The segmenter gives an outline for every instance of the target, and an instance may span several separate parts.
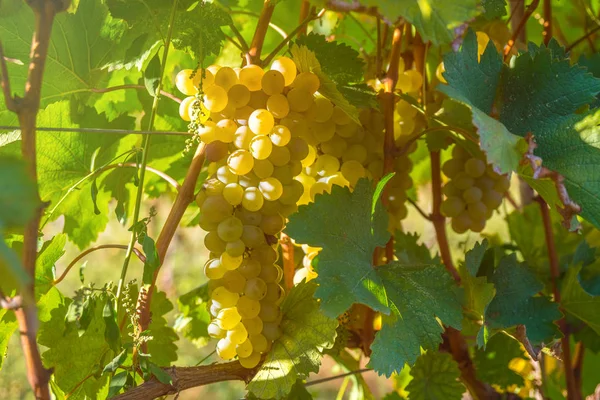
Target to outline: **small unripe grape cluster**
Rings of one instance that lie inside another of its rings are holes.
[[[443,187],[443,192],[447,198],[441,204],[441,213],[451,219],[451,226],[456,233],[463,233],[469,230],[476,232],[480,232],[484,229],[486,221],[492,216],[494,210],[498,208],[502,202],[505,192],[509,189],[510,183],[507,176],[496,173],[491,165],[487,164],[483,155],[474,157],[461,147],[456,144],[452,151],[452,158],[445,162],[442,168],[444,175],[450,179]]]
[[[211,323],[208,328],[211,337],[218,339],[217,354],[226,361],[237,356],[244,367],[253,368],[281,334],[279,326],[282,317],[279,307],[285,294],[280,284],[283,272],[277,264],[277,236],[285,226],[287,216],[296,211],[306,188],[299,177],[304,168],[315,163],[317,137],[333,136],[336,124],[329,122],[334,114],[340,122],[350,121],[330,101],[318,95],[320,79],[311,72],[299,73],[293,60],[281,56],[267,72],[255,65],[238,68],[211,66],[203,71],[202,96],[192,96],[207,112],[209,119],[197,128],[196,134],[206,145],[209,175],[196,199],[200,209],[200,225],[207,233],[204,242],[211,255],[203,271],[209,279]],[[177,77],[177,85],[186,95],[198,90],[199,81],[186,70]]]

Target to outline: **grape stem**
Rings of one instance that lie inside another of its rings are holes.
[[[520,33],[525,27],[527,21],[533,13],[539,4],[540,0],[533,0],[529,6],[526,9],[516,29],[514,29],[511,37],[504,49],[504,58],[506,62],[512,49],[513,48]]]
[[[326,10],[322,9],[319,13],[311,12],[290,34],[286,36],[270,54],[264,59],[263,64],[268,65],[277,55],[285,45],[287,45],[297,34],[301,33],[303,29],[307,27],[308,23],[314,20],[319,18],[323,15]]]
[[[360,374],[371,371],[373,370],[370,368],[364,368],[358,370],[352,371],[337,375],[308,382],[307,382],[303,385],[306,387],[315,385],[346,377],[353,375]]]
[[[295,250],[294,245],[290,237],[286,233],[281,232],[280,237],[280,242],[282,247],[283,259],[283,272],[285,288],[286,290],[290,290],[294,285],[293,281],[295,270],[294,252]]]
[[[584,35],[578,39],[576,40],[565,48],[565,52],[569,52],[570,51],[575,47],[592,36],[594,34],[600,31],[600,25],[599,25],[589,31]]]
[[[433,205],[430,217],[435,229],[438,244],[442,261],[447,270],[453,277],[458,284],[461,280],[459,273],[453,263],[448,241],[446,231],[445,218],[441,213],[440,209],[442,201],[441,163],[440,151],[431,151],[430,154],[432,185],[432,199]]]
[[[302,0],[299,16],[299,24],[301,25],[306,18],[311,14],[311,6],[308,0]],[[298,36],[306,35],[307,33],[307,25],[305,25],[298,31]],[[314,7],[313,9],[312,13],[313,11],[314,13]]]
[[[429,221],[432,221],[431,216],[424,211],[415,201],[410,198],[407,198],[407,201],[413,205],[413,206],[422,217]]]
[[[23,97],[13,97],[3,50],[0,45],[0,61],[1,83],[7,109],[17,114],[21,131],[21,153],[27,167],[27,171],[35,186],[33,194],[39,205],[24,228],[22,256],[22,266],[30,280],[20,288],[21,307],[14,311],[19,327],[22,348],[25,358],[28,381],[36,399],[47,400],[51,398],[49,387],[51,372],[43,366],[36,340],[39,323],[37,313],[34,282],[41,217],[45,206],[40,199],[37,182],[36,121],[39,110],[43,77],[55,15],[67,9],[70,2],[44,1],[30,1],[26,2],[33,11],[35,23],[30,51],[30,59]]]
[[[384,176],[394,171],[394,158],[397,151],[394,140],[394,125],[395,97],[394,93],[398,79],[398,71],[401,54],[402,34],[402,30],[400,26],[396,26],[393,31],[391,52],[389,62],[389,66],[385,78],[381,79],[385,90],[380,95],[380,101],[383,109],[385,133],[384,138]],[[392,234],[385,248],[386,257],[388,261],[392,261],[394,256],[394,239]],[[384,204],[387,202],[387,196],[384,193]],[[387,193],[387,187],[384,192]]]
[[[109,244],[104,244],[106,245],[101,245],[90,248],[84,251],[72,260],[60,276],[52,282],[53,287],[63,281],[69,272],[76,263],[84,257],[89,254],[96,251],[104,249],[121,249],[125,250],[129,247],[127,245]],[[146,258],[141,250],[134,248],[133,251],[134,253],[142,263],[145,263]]]
[[[539,203],[543,223],[545,240],[548,253],[552,286],[553,289],[554,301],[560,305],[561,300],[561,296],[559,288],[560,272],[559,261],[552,228],[552,223],[548,204],[539,196],[534,199]],[[581,400],[580,391],[576,384],[575,376],[572,363],[570,343],[570,332],[565,318],[564,317],[558,321],[558,325],[563,334],[561,340],[562,354],[567,390],[567,400]]]
[[[141,304],[139,318],[140,331],[146,331],[150,322],[150,306],[158,275],[161,267],[164,262],[167,252],[176,230],[188,206],[194,199],[194,193],[197,181],[205,159],[205,151],[206,147],[204,143],[200,143],[197,148],[192,160],[189,168],[168,216],[156,242],[156,247],[160,262],[154,273],[152,282],[148,288],[147,300]]]
[[[232,24],[228,25],[238,40],[242,51],[246,54],[249,50],[248,45],[244,38],[239,31],[233,22]]]
[[[548,44],[553,35],[552,7],[551,0],[544,0],[543,8],[544,22],[543,29],[543,33],[542,33],[545,45],[549,45]]]
[[[275,7],[271,0],[264,0],[263,7],[260,14],[254,34],[247,56],[248,64],[252,64],[261,65],[261,55],[262,49],[271,18]]]

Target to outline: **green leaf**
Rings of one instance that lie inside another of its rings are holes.
[[[0,370],[7,354],[9,342],[14,333],[18,329],[18,324],[15,317],[13,313],[8,310],[4,309],[0,309]]]
[[[411,375],[413,378],[406,389],[410,394],[410,400],[435,400],[439,399],[450,400],[457,400],[462,398],[465,388],[458,380],[460,376],[460,371],[457,364],[450,354],[431,351],[420,356],[411,371]]]
[[[152,58],[144,71],[144,83],[146,88],[148,92],[152,97],[156,97],[156,92],[158,88],[162,70],[159,56],[157,54]]]
[[[331,348],[334,344],[338,322],[326,316],[320,312],[319,301],[314,298],[317,285],[312,281],[307,283],[303,282],[291,289],[281,306],[283,317],[280,327],[283,333],[281,337],[274,342],[272,350],[268,353],[264,362],[257,373],[248,385],[248,390],[254,395],[261,399],[282,398],[288,394],[298,379],[304,379],[312,372],[318,372],[323,349]]]
[[[29,222],[37,208],[41,205],[36,192],[36,186],[27,171],[27,167],[24,161],[8,156],[0,156],[0,227],[4,229],[23,226]]]
[[[470,29],[466,36],[460,51],[447,54],[444,59],[445,72],[444,76],[449,84],[440,86],[440,91],[469,107],[472,112],[472,122],[477,127],[480,137],[481,147],[486,154],[489,162],[493,164],[499,173],[507,173],[516,169],[525,149],[521,150],[520,139],[514,135],[501,123],[487,115],[491,112],[500,78],[500,74],[502,70],[502,59],[491,40],[478,62],[478,48],[476,34]]]
[[[129,377],[128,373],[127,371],[123,371],[114,375],[110,380],[108,396],[110,398],[117,395],[125,386]]]
[[[109,346],[113,351],[117,352],[119,348],[120,336],[120,332],[119,327],[116,321],[116,314],[114,308],[112,299],[109,297],[107,297],[102,314],[105,324],[106,328],[104,334],[105,339]]]
[[[366,179],[360,179],[352,193],[349,189],[334,185],[331,194],[317,195],[314,203],[300,207],[297,213],[291,215],[285,232],[298,243],[305,243],[311,246],[323,248],[318,257],[315,267],[319,274],[316,281],[319,285],[315,295],[322,300],[321,306],[325,314],[331,317],[336,317],[347,309],[354,303],[362,303],[377,311],[389,313],[386,296],[381,279],[372,265],[372,256],[374,249],[385,245],[390,237],[387,231],[387,215],[380,201],[375,197],[372,182]],[[378,202],[373,213],[372,206],[374,200]]]
[[[549,343],[552,339],[561,335],[555,322],[562,317],[557,304],[550,301],[545,296],[537,296],[544,286],[525,265],[517,262],[516,255],[512,254],[501,259],[490,281],[495,286],[496,294],[494,298],[485,310],[485,327],[493,331],[500,330],[518,325],[525,325],[528,338],[532,344]],[[482,339],[478,337],[478,345],[483,346]]]
[[[107,361],[113,358],[114,354],[110,349],[104,338],[106,326],[102,315],[105,301],[95,301],[91,314],[90,322],[81,336],[73,324],[68,322],[65,330],[65,316],[67,312],[67,303],[56,289],[52,289],[45,297],[52,301],[54,307],[46,312],[47,316],[40,318],[41,322],[38,338],[39,343],[48,348],[41,356],[45,367],[54,369],[53,379],[58,387],[65,393],[70,393],[73,398],[82,398],[90,391],[95,391],[107,382],[108,376],[98,377]]]
[[[0,269],[3,273],[3,278],[10,282],[9,286],[13,289],[16,289],[28,284],[31,279],[23,267],[21,261],[16,253],[8,246],[2,233],[0,233]]]
[[[313,396],[309,393],[304,384],[300,379],[292,387],[290,392],[286,399],[287,400],[312,400]]]
[[[209,298],[208,293],[208,285],[205,284],[179,297],[178,302],[179,313],[174,327],[176,331],[180,332],[198,346],[205,346],[209,338],[207,329],[211,319],[207,306]]]
[[[486,276],[477,276],[479,270],[482,263],[488,247],[488,242],[485,238],[482,243],[476,243],[473,248],[465,254],[465,263],[459,266],[459,273],[461,277],[461,283],[464,289],[465,295],[464,308],[466,313],[472,318],[479,320],[484,320],[485,310],[494,297],[496,292],[493,284],[489,283]]]
[[[592,296],[584,291],[579,282],[578,275],[583,267],[579,264],[570,266],[563,281],[561,289],[561,305],[565,312],[581,320],[591,327],[597,334],[600,334],[600,296]]]
[[[413,263],[434,264],[438,264],[439,260],[437,257],[433,258],[428,248],[423,244],[418,243],[419,236],[415,233],[412,234],[400,231],[397,231],[394,236],[394,243],[395,254],[400,263],[409,264]]]
[[[369,108],[379,109],[380,105],[376,95],[378,94],[371,87],[365,84],[355,84],[353,85],[338,85],[337,88],[342,95],[350,104],[358,109]]]
[[[53,215],[47,217],[53,220],[63,214],[65,219],[63,231],[68,235],[70,240],[82,249],[86,247],[97,238],[97,235],[105,229],[108,218],[108,206],[110,195],[104,186],[103,177],[98,177],[99,189],[97,196],[97,206],[101,214],[95,216],[94,203],[89,195],[92,182],[90,175],[94,164],[97,168],[110,162],[119,154],[129,150],[136,141],[136,137],[128,136],[122,138],[116,135],[95,135],[66,132],[46,132],[37,139],[39,189],[42,200],[50,201],[49,212],[57,207]],[[62,101],[47,107],[39,116],[38,123],[43,126],[74,127],[80,126],[75,121],[68,102]],[[92,109],[86,108],[80,118],[97,127],[121,128],[134,121],[129,117],[122,117],[109,123]]]
[[[111,373],[115,372],[119,366],[120,367],[126,360],[127,358],[127,349],[124,349],[107,364],[103,367],[102,373],[110,372]]]
[[[161,383],[169,385],[173,383],[172,377],[161,368],[155,364],[153,363],[149,363],[149,367],[150,371]]]
[[[513,359],[518,358],[528,360],[524,355],[519,342],[504,334],[497,334],[490,339],[486,345],[485,350],[480,348],[475,350],[473,361],[477,373],[477,377],[487,383],[497,385],[504,389],[513,385],[522,386],[524,383],[523,377],[509,368],[509,364]]]
[[[42,87],[41,104],[42,108],[67,96],[89,94],[91,88],[102,87],[108,71],[102,68],[115,56],[119,55],[119,39],[125,27],[110,17],[105,5],[98,1],[82,1],[75,13],[60,13],[55,16],[44,72],[44,81]],[[17,0],[4,0],[0,6],[0,35],[3,39],[4,53],[8,57],[20,60],[22,64],[9,63],[9,73],[14,88],[24,88],[27,77],[31,42],[33,36],[34,18],[32,9],[26,4]],[[8,6],[18,7],[18,12],[6,14],[2,9]]]
[[[164,292],[155,292],[152,301],[150,309],[152,318],[149,328],[149,334],[154,338],[147,343],[148,352],[151,356],[152,362],[158,365],[167,366],[178,359],[177,354],[177,347],[176,343],[179,338],[164,316],[173,309],[173,305],[169,300]]]
[[[338,85],[342,85],[353,82],[359,82],[363,79],[365,65],[364,61],[359,57],[359,53],[348,45],[334,41],[327,41],[325,36],[311,32],[307,35],[300,36],[294,43],[299,46],[305,46],[314,53],[321,66],[323,72],[333,81]]]
[[[454,40],[455,36],[453,29],[476,16],[478,12],[477,4],[477,0],[464,0],[460,2],[450,2],[442,0],[430,0],[426,1],[416,0],[407,0],[403,1],[391,0],[368,0],[368,4],[374,6],[379,7],[381,13],[392,22],[401,17],[405,18],[409,23],[413,24],[422,37],[425,42],[431,41],[434,46],[438,46],[442,44],[449,43]]]
[[[452,97],[480,110],[486,114],[491,112],[502,70],[503,60],[491,40],[479,60],[477,38],[475,34],[470,28],[465,37],[460,51],[448,53],[444,58],[445,71],[443,75],[447,82],[447,86],[441,86],[440,90]]]
[[[597,248],[591,248],[586,240],[584,239],[577,248],[573,257],[572,264],[577,264],[581,263],[582,267],[581,271],[578,277],[579,282],[582,288],[589,294],[593,296],[600,296],[600,259],[596,257]]]
[[[597,109],[586,114],[580,115],[575,115],[562,119],[554,124],[543,124],[534,132],[537,145],[535,155],[541,157],[544,166],[561,174],[565,179],[564,184],[571,198],[582,207],[581,216],[600,229],[600,183],[597,178],[600,162],[600,146],[597,138],[600,132],[598,125],[600,121],[600,110]],[[558,204],[550,204],[555,207]]]
[[[36,262],[35,281],[36,299],[47,293],[53,285],[54,277],[54,267],[56,263],[65,253],[65,247],[67,238],[65,234],[58,234],[44,244],[43,249],[39,252]]]
[[[214,3],[210,3],[202,1],[191,11],[177,14],[175,25],[180,27],[173,38],[173,43],[180,49],[190,50],[196,58],[201,61],[206,57],[212,54],[218,55],[220,52],[226,37],[221,28],[232,24],[233,22],[228,12]]]
[[[393,315],[382,319],[384,323],[371,346],[372,353],[369,365],[379,373],[389,377],[394,371],[399,372],[406,362],[412,365],[420,354],[420,349],[431,350],[437,349],[442,340],[441,335],[443,328],[436,318],[440,319],[444,324],[460,329],[462,320],[462,290],[458,289],[452,278],[441,265],[404,264],[394,262],[377,269],[386,289]]]
[[[542,47],[536,50],[521,54],[515,59],[513,68],[504,67],[501,84],[502,88],[502,95],[500,111],[500,121],[513,133],[524,137],[529,131],[535,136],[540,150],[545,146],[539,141],[550,133],[556,132],[556,127],[582,106],[592,102],[600,91],[600,79],[595,78],[584,68],[577,65],[571,66],[569,60],[562,57],[556,57],[554,49]],[[551,141],[556,145],[557,139]]]
[[[155,242],[152,238],[147,235],[144,235],[142,244],[142,248],[146,257],[144,265],[143,276],[143,284],[148,285],[152,284],[155,271],[160,266],[160,262]]]
[[[508,14],[506,10],[507,6],[506,0],[482,0],[482,4],[484,11],[484,15],[486,19],[493,19],[500,18]]]
[[[94,214],[97,215],[101,214],[101,212],[98,207],[97,204],[98,189],[97,184],[97,180],[93,179],[91,186],[91,196],[94,208]]]
[[[472,249],[468,251],[465,255],[465,264],[466,268],[470,275],[476,276],[483,261],[484,257],[489,245],[488,240],[484,239],[481,243],[477,242]]]
[[[333,81],[322,71],[321,66],[315,54],[305,46],[300,46],[293,44],[290,49],[293,59],[297,66],[299,72],[312,72],[317,75],[320,81],[319,93],[331,101],[345,112],[354,121],[360,125],[357,108],[348,101],[340,92],[337,87],[335,82]]]

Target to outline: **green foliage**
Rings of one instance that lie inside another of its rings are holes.
[[[314,203],[300,207],[297,213],[291,216],[285,232],[299,243],[305,243],[315,247],[323,247],[315,267],[319,275],[316,280],[319,285],[315,296],[321,299],[321,307],[326,315],[336,317],[355,303],[365,304],[377,311],[389,313],[385,291],[381,278],[372,265],[372,255],[375,248],[385,245],[389,238],[386,228],[387,224],[387,214],[378,198],[374,198],[374,188],[369,180],[361,179],[352,193],[346,188],[334,186],[331,193],[317,196]]]
[[[363,79],[365,63],[359,56],[358,52],[346,44],[326,41],[325,36],[311,33],[301,37],[294,42],[299,46],[306,46],[309,50],[313,51],[321,66],[323,73],[338,85],[342,85],[355,82],[359,82]]]
[[[487,331],[492,335],[498,330],[504,329],[518,325],[525,325],[527,337],[532,344],[549,343],[554,337],[560,337],[558,326],[553,322],[560,318],[561,314],[556,303],[550,302],[546,297],[537,295],[543,286],[526,265],[517,262],[515,254],[502,258],[489,281],[495,285],[496,295],[486,308],[485,313],[485,325],[481,329],[477,341],[480,346],[485,346]]]
[[[0,159],[0,229],[4,230],[20,226],[25,226],[33,216],[40,203],[37,197],[35,185],[28,172],[26,163],[13,157],[3,155]]]
[[[283,333],[281,337],[275,341],[263,364],[248,386],[249,391],[257,397],[262,399],[279,398],[286,396],[292,389],[297,380],[306,378],[310,372],[318,372],[322,351],[333,346],[336,332],[337,320],[329,318],[319,310],[319,302],[313,297],[318,286],[313,282],[298,284],[288,293],[281,307],[283,318],[280,326]]]
[[[399,1],[393,0],[368,0],[367,3],[379,7],[383,16],[393,21],[400,17],[404,18],[410,23],[414,25],[417,30],[422,36],[424,41],[430,41],[436,46],[451,42],[454,38],[453,28],[456,28],[464,22],[476,16],[477,12],[477,0],[466,0],[458,3],[441,0],[420,1],[416,0]]]
[[[18,324],[15,318],[13,313],[8,310],[2,309],[0,312],[0,370],[5,358],[6,358],[9,341],[18,327]]]
[[[441,336],[443,328],[436,318],[440,319],[444,324],[460,329],[462,317],[462,290],[458,289],[451,277],[441,265],[423,265],[418,262],[414,264],[391,263],[378,269],[388,296],[390,307],[393,311],[392,316],[384,319],[384,324],[371,347],[373,352],[370,364],[377,372],[390,376],[394,371],[399,372],[406,363],[412,365],[420,354],[420,348],[427,350],[435,350],[442,341]],[[403,337],[401,341],[396,338]]]
[[[421,400],[431,400],[440,399],[457,400],[462,398],[465,388],[458,380],[460,373],[457,363],[452,358],[450,354],[429,351],[419,357],[411,371],[411,375],[413,378],[406,389],[410,394],[410,399]]]
[[[320,81],[319,93],[330,100],[348,114],[355,122],[359,123],[358,116],[358,111],[355,105],[351,104],[339,91],[335,82],[331,80],[321,68],[320,62],[314,52],[310,50],[305,46],[299,46],[295,43],[291,48],[292,57],[297,66],[299,72],[312,72],[318,76]]]
[[[182,333],[186,337],[199,346],[204,346],[207,342],[209,337],[207,329],[211,319],[211,317],[207,308],[207,303],[209,299],[208,292],[208,286],[204,284],[179,297],[178,302],[178,308],[180,313],[177,317],[175,324],[175,330]]]
[[[459,52],[447,54],[444,58],[445,71],[444,76],[448,83],[440,88],[442,92],[454,99],[459,101],[471,108],[473,124],[477,127],[481,141],[481,147],[486,153],[489,162],[495,165],[499,172],[506,173],[516,169],[522,153],[519,149],[519,139],[505,128],[501,123],[487,115],[491,112],[500,78],[500,74],[502,70],[502,58],[490,40],[480,60],[478,60],[478,47],[475,33],[470,29],[464,40],[462,48]]]
[[[524,355],[519,343],[508,336],[504,334],[497,334],[487,342],[485,350],[480,348],[475,350],[473,361],[478,377],[485,382],[496,385],[504,389],[514,385],[524,385],[523,377],[509,368],[510,361],[516,358],[527,359]]]
[[[581,320],[591,327],[597,334],[600,334],[600,297],[588,294],[581,286],[578,275],[583,267],[579,264],[570,266],[562,284],[561,291],[561,303],[565,312]]]
[[[507,4],[506,0],[482,0],[482,5],[484,9],[484,14],[485,18],[490,19],[494,19],[507,15],[506,7],[507,9]]]
[[[464,302],[465,313],[478,321],[483,321],[486,308],[495,296],[496,292],[493,284],[488,282],[487,276],[479,276],[478,273],[489,245],[486,238],[482,243],[476,243],[474,247],[465,254],[465,263],[459,266],[459,271],[465,295]]]

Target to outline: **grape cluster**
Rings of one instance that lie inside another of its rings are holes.
[[[204,242],[211,255],[204,269],[205,274],[210,280],[210,311],[214,319],[209,326],[209,335],[218,339],[217,352],[222,359],[228,360],[237,356],[244,367],[252,369],[281,333],[279,326],[281,318],[280,306],[285,291],[279,284],[283,272],[277,264],[277,235],[284,229],[287,216],[295,211],[305,195],[305,184],[299,176],[305,169],[316,163],[317,153],[316,146],[333,138],[338,125],[342,126],[350,124],[350,118],[328,100],[317,93],[321,82],[315,74],[308,72],[299,73],[293,61],[285,56],[274,61],[268,72],[253,64],[240,69],[212,66],[192,76],[189,70],[181,71],[177,78],[177,87],[190,97],[181,104],[181,118],[192,120],[198,114],[191,111],[201,109],[209,118],[196,126],[196,134],[205,144],[209,175],[196,199],[201,211],[199,224],[207,233]],[[330,173],[335,169],[322,160],[319,167]]]
[[[463,233],[469,230],[476,232],[480,232],[484,229],[486,220],[492,216],[494,210],[499,207],[502,202],[504,194],[508,189],[510,184],[508,177],[504,175],[500,175],[494,171],[491,165],[487,165],[484,156],[474,157],[461,147],[457,145],[452,149],[452,158],[445,162],[442,168],[444,175],[450,179],[443,187],[443,192],[446,197],[441,206],[442,214],[452,219],[451,224],[454,231],[458,233]]]

